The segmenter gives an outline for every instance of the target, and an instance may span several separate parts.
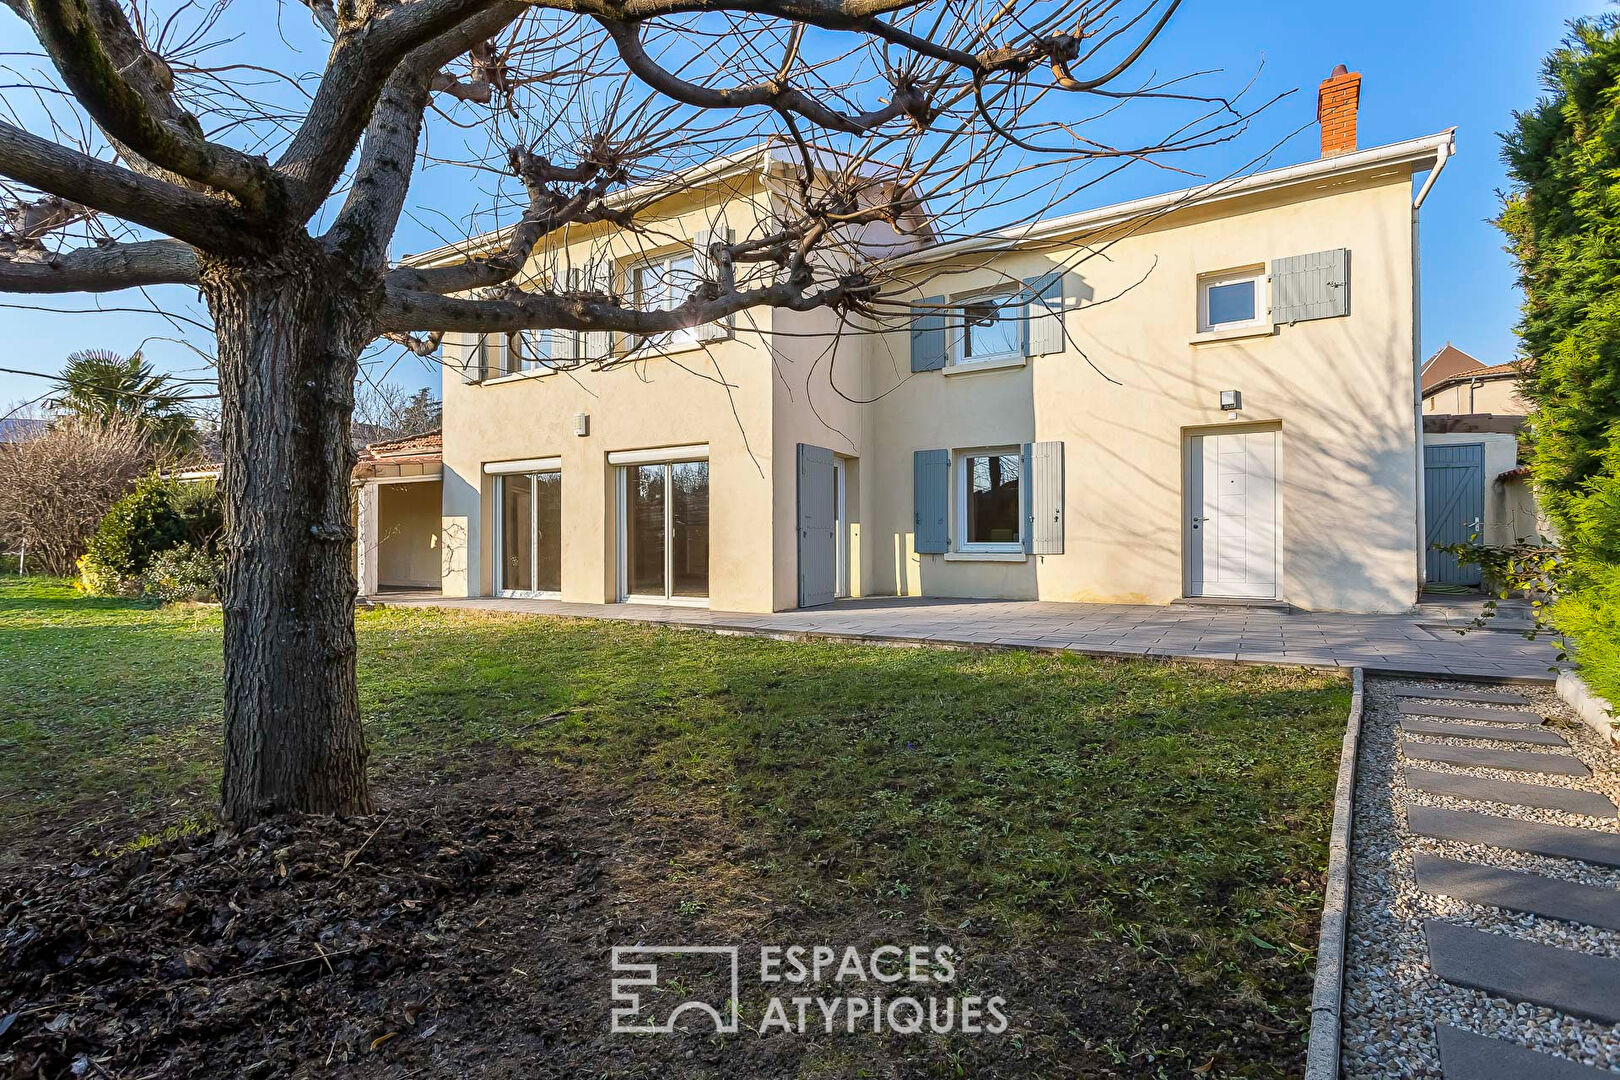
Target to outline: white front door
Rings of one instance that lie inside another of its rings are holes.
[[[1271,430],[1198,435],[1189,438],[1187,512],[1188,596],[1279,599],[1278,432]]]

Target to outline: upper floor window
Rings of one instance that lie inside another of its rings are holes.
[[[636,263],[628,269],[626,284],[632,306],[639,310],[671,310],[684,302],[700,283],[695,254],[690,250],[682,250]],[[658,335],[647,340],[646,347],[666,349],[695,343],[698,339],[697,327],[689,327]]]
[[[950,361],[952,365],[968,364],[992,360],[1023,356],[1024,299],[1016,289],[1009,289],[976,295],[962,302],[948,317],[951,324]]]
[[[1202,276],[1199,281],[1199,331],[1204,332],[1255,326],[1260,324],[1266,315],[1266,276],[1263,267]]]

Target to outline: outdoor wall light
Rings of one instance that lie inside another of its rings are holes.
[[[1221,390],[1219,394],[1220,410],[1234,414],[1242,409],[1242,396],[1239,390]]]
[[[585,437],[589,435],[589,424],[590,418],[588,414],[582,412],[574,415],[574,435],[581,437]]]

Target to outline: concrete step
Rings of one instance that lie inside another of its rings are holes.
[[[1515,1002],[1526,1002],[1609,1024],[1620,1023],[1620,961],[1535,943],[1438,920],[1428,920],[1425,927],[1431,966],[1438,977],[1455,985],[1476,989]]]
[[[1544,785],[1510,782],[1462,774],[1445,773],[1406,765],[1404,772],[1404,782],[1407,787],[1433,794],[1553,810],[1610,820],[1620,816],[1620,810],[1613,801],[1598,793]]]
[[[1444,1080],[1599,1080],[1606,1077],[1613,1080],[1614,1073],[1589,1067],[1569,1059],[1535,1051],[1501,1039],[1492,1038],[1437,1023],[1436,1031]]]
[[[1450,689],[1440,689],[1396,684],[1393,691],[1398,697],[1416,699],[1432,699],[1448,701],[1473,702],[1507,705],[1531,705],[1530,699],[1521,694],[1509,691],[1495,692],[1474,690]]]
[[[1516,751],[1415,742],[1411,740],[1402,740],[1401,753],[1408,759],[1437,762],[1465,767],[1488,768],[1508,771],[1585,777],[1590,775],[1590,770],[1578,758],[1568,755],[1531,751]]]
[[[1400,724],[1403,734],[1486,740],[1548,746],[1569,746],[1568,742],[1556,732],[1544,728],[1487,724],[1462,724],[1405,717]]]
[[[1432,704],[1414,701],[1401,701],[1397,706],[1402,715],[1436,717],[1502,723],[1539,725],[1545,723],[1545,717],[1540,713],[1519,709],[1495,709],[1478,706]]]
[[[1418,888],[1431,895],[1451,897],[1468,903],[1492,906],[1570,922],[1620,930],[1620,890],[1568,882],[1538,874],[1514,871],[1419,852],[1414,855],[1414,870]]]
[[[1409,829],[1413,834],[1468,844],[1482,844],[1544,856],[1574,859],[1602,866],[1620,867],[1620,834],[1526,821],[1486,814],[1412,805],[1406,806]]]

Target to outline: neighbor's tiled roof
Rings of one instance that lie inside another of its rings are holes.
[[[405,455],[430,455],[436,460],[442,452],[442,431],[436,430],[431,432],[390,440],[369,443],[364,451],[367,456],[375,458],[393,458]]]

